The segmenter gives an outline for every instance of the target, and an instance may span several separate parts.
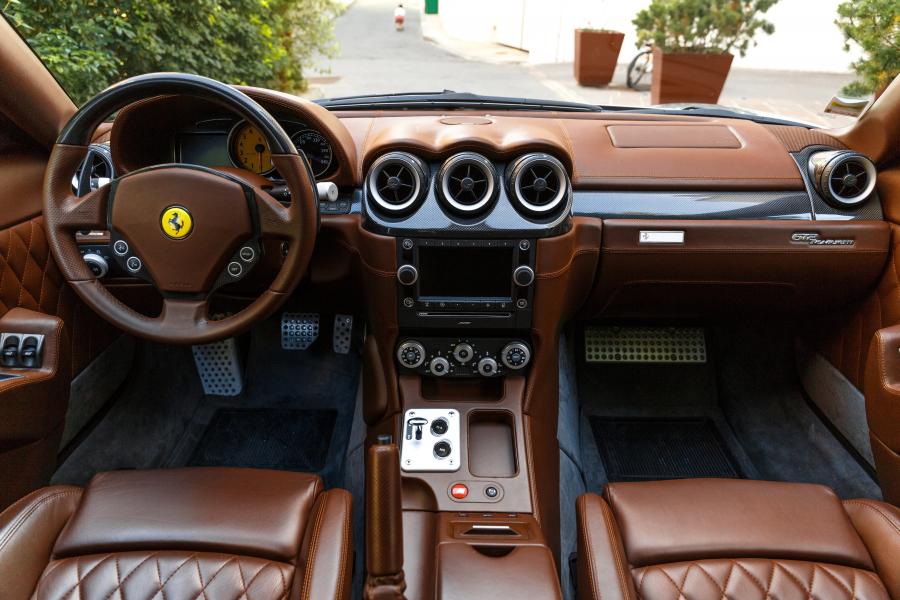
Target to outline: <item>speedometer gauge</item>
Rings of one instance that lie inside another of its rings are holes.
[[[291,138],[297,149],[305,155],[311,167],[314,177],[318,178],[327,173],[332,163],[333,157],[333,153],[332,148],[327,138],[322,134],[317,131],[310,129],[304,129],[294,134]]]
[[[267,141],[256,127],[246,121],[242,121],[233,128],[229,137],[229,148],[232,159],[236,166],[253,172],[260,175],[268,173],[274,169],[270,151]]]

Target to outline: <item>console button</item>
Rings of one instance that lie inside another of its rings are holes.
[[[447,458],[451,454],[452,450],[450,443],[444,440],[436,442],[433,448],[433,452],[435,457],[439,459]]]
[[[402,366],[407,368],[414,369],[422,365],[425,359],[425,350],[421,343],[412,340],[402,343],[398,348],[397,353],[397,357]]]
[[[499,491],[497,487],[493,486],[487,486],[484,491],[485,495],[489,498],[495,498],[499,495]]]
[[[242,261],[248,262],[252,262],[255,257],[255,251],[253,247],[249,246],[245,246],[240,249],[239,254]]]
[[[461,364],[466,364],[474,357],[474,349],[469,343],[460,343],[455,346],[453,353],[454,358]]]
[[[130,256],[126,261],[126,265],[127,269],[131,272],[136,272],[140,271],[142,267],[142,263],[140,259],[134,256]]]
[[[461,483],[457,483],[452,485],[450,489],[450,495],[457,500],[461,500],[466,498],[468,494],[468,489],[466,485]]]
[[[501,360],[506,367],[513,370],[517,370],[525,367],[530,360],[530,350],[528,346],[522,342],[509,342],[503,349],[501,353]]]
[[[124,255],[128,254],[129,248],[128,244],[122,240],[117,240],[113,245],[113,249],[116,254],[120,256],[124,256]]]
[[[432,434],[436,436],[442,436],[447,433],[449,429],[449,425],[448,420],[442,417],[432,421],[430,428]]]
[[[514,271],[513,276],[513,280],[516,285],[522,287],[530,286],[534,281],[535,275],[533,269],[528,266],[519,266]]]
[[[418,280],[418,272],[414,266],[407,264],[398,268],[396,276],[399,282],[404,285],[412,285]]]
[[[439,377],[447,374],[450,369],[450,363],[446,358],[438,356],[432,359],[429,364],[429,368],[432,374]]]
[[[227,265],[227,273],[233,277],[238,277],[242,274],[243,270],[243,266],[239,263],[235,261],[233,261]]]

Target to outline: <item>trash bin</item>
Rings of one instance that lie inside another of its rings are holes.
[[[425,14],[438,14],[438,0],[425,0]]]

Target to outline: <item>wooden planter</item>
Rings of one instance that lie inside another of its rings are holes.
[[[691,53],[664,53],[658,49],[654,49],[651,94],[651,104],[681,103],[688,102],[716,104],[728,75],[733,58],[730,53],[713,54]]]
[[[578,84],[584,86],[604,86],[609,84],[612,78],[624,37],[624,33],[608,31],[576,29],[575,36],[574,75]]]

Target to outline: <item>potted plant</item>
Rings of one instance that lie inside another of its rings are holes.
[[[754,41],[755,34],[760,30],[770,35],[774,30],[773,24],[759,17],[779,0],[652,0],[651,4],[634,18],[633,23],[637,29],[637,43],[639,47],[649,44],[653,46],[653,67],[651,89],[651,103],[656,104],[690,102],[716,104],[725,83],[735,52],[743,56]]]
[[[574,77],[580,86],[603,86],[608,85],[612,78],[624,37],[624,33],[610,30],[589,28],[575,29]]]

